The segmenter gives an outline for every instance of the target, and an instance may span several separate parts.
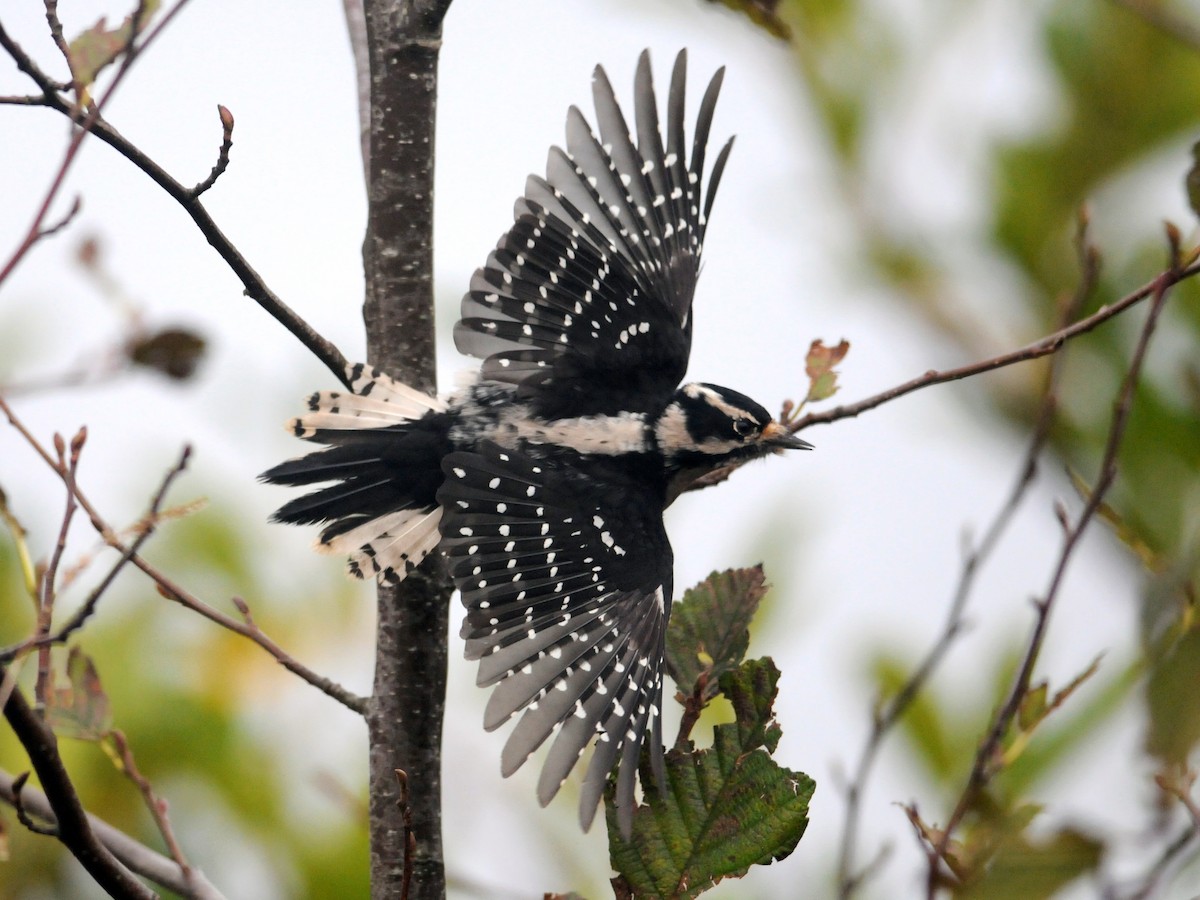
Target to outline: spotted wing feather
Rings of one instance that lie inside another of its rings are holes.
[[[689,163],[684,132],[686,57],[682,52],[676,62],[667,101],[665,143],[661,132],[648,55],[643,52],[635,79],[634,108],[635,144],[605,72],[597,67],[593,86],[597,132],[574,107],[567,116],[566,149],[551,148],[545,178],[531,177],[515,209],[514,224],[473,279],[454,335],[460,351],[483,359],[483,377],[518,384],[540,413],[551,417],[637,409],[673,390],[685,373],[690,348],[691,310],[707,216],[730,144],[724,145],[705,195],[703,188],[703,157],[722,73],[712,78],[701,104]]]
[[[446,480],[438,496],[443,509],[442,540],[468,612],[463,627],[467,658],[479,660],[478,683],[494,687],[485,716],[485,727],[492,730],[520,713],[501,756],[504,775],[512,774],[541,745],[553,737],[538,783],[539,802],[548,804],[590,743],[596,743],[580,800],[580,819],[585,829],[591,822],[612,765],[620,760],[617,801],[623,823],[632,815],[638,757],[649,734],[652,758],[661,758],[660,724],[663,642],[671,594],[672,558],[658,506],[645,503],[647,487],[609,473],[604,492],[587,489],[589,474],[575,469],[567,459],[537,460],[519,452],[485,443],[477,452],[450,453],[442,465]]]

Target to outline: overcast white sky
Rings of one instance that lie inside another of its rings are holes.
[[[861,268],[822,141],[786,48],[714,4],[457,0],[446,22],[439,104],[436,257],[439,320],[446,335],[470,275],[506,228],[527,172],[540,171],[572,102],[590,113],[590,69],[600,61],[626,101],[638,52],[651,46],[660,85],[679,46],[690,49],[692,103],[717,65],[729,67],[713,136],[739,135],[708,232],[690,378],[733,386],[773,408],[803,388],[803,356],[810,339],[851,340],[839,399],[854,400],[925,371],[968,361],[916,322]],[[836,774],[854,763],[867,727],[866,661],[881,646],[907,646],[913,659],[939,629],[958,568],[962,532],[982,528],[1009,489],[1023,438],[975,411],[979,389],[957,385],[920,393],[863,417],[804,434],[818,449],[754,466],[719,488],[683,498],[668,515],[680,589],[718,569],[763,561],[778,591],[750,649],[782,668],[780,761],[818,780],[809,831],[793,856],[712,897],[824,895],[844,807]],[[86,149],[70,180],[86,206],[68,234],[39,246],[0,296],[0,381],[60,369],[114,332],[112,318],[69,260],[80,235],[99,232],[109,266],[156,323],[187,322],[210,338],[212,352],[197,382],[178,389],[142,375],[99,389],[22,400],[17,407],[39,434],[89,425],[88,489],[101,507],[133,512],[185,440],[195,444],[193,475],[218,515],[233,511],[252,522],[267,565],[293,585],[341,562],[309,554],[310,534],[265,524],[281,491],[255,483],[256,473],[300,450],[279,428],[308,391],[332,385],[328,372],[250,301],[182,212],[131,166],[97,143]],[[339,3],[196,0],[140,63],[107,112],[117,127],[186,183],[207,175],[221,136],[214,105],[226,104],[237,120],[231,168],[205,200],[216,219],[278,294],[354,359],[362,355],[360,248],[364,214],[352,69]],[[1039,126],[1055,108],[1022,17],[991,1],[963,14],[950,43],[893,91],[913,95],[874,171],[896,215],[933,240],[979,226],[984,206],[977,152],[988,135]],[[504,734],[486,735],[479,726],[485,696],[453,646],[445,789],[447,856],[450,874],[529,896],[573,887],[599,897],[609,870],[600,832],[577,840],[571,799],[537,810],[533,767],[502,783],[497,770]],[[973,630],[951,656],[939,687],[967,696],[987,682],[992,659],[1029,623],[1028,598],[1044,588],[1058,545],[1051,501],[1070,492],[1052,471],[983,578],[971,615]],[[1050,637],[1042,674],[1061,684],[1132,632],[1135,579],[1110,543],[1094,534],[1075,567]],[[0,107],[0,255],[6,256],[31,217],[65,143],[64,122],[46,111]],[[894,896],[915,886],[920,863],[899,802],[932,798],[926,783],[886,751],[866,803],[863,849],[889,839],[898,855],[876,895]],[[299,685],[279,706],[285,723],[332,723],[281,750],[302,783],[317,768],[360,766],[363,730],[313,692]],[[0,483],[44,546],[55,524],[52,484],[9,429],[0,429]],[[1138,736],[1125,729],[1061,788],[1072,822],[1112,824],[1114,796],[1088,789],[1132,753]],[[42,60],[54,60],[38,1],[9,0],[4,25]],[[914,2],[883,0],[908,22],[907,40],[925,40],[938,14]],[[370,665],[362,647],[351,648],[339,674],[360,692],[369,689]],[[70,33],[91,22],[106,4],[61,4]],[[0,61],[0,94],[24,93],[29,85]],[[466,366],[446,341],[441,368],[446,386]],[[316,817],[331,814],[315,790],[297,808]],[[980,290],[1004,304],[1004,279]],[[1116,785],[1117,798],[1132,804],[1137,792]],[[320,628],[322,609],[297,610]],[[220,862],[206,864],[220,884]]]

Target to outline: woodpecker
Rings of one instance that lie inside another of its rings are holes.
[[[502,773],[509,776],[553,735],[536,790],[542,806],[549,803],[589,745],[595,744],[578,803],[581,826],[588,829],[614,766],[618,820],[626,835],[631,827],[639,755],[645,743],[661,784],[664,638],[673,598],[673,554],[663,523],[664,508],[698,479],[788,449],[811,448],[748,396],[710,383],[684,383],[692,336],[692,304],[708,217],[733,141],[725,143],[705,177],[706,146],[724,69],[715,72],[700,103],[689,151],[685,135],[686,50],[675,59],[666,107],[665,134],[659,122],[648,52],[639,58],[634,83],[633,138],[603,67],[593,73],[596,132],[575,106],[567,115],[566,148],[551,147],[545,177],[531,176],[516,204],[513,224],[471,280],[453,336],[460,352],[483,360],[477,380],[443,402],[361,364],[349,368],[350,390],[316,392],[288,430],[325,448],[274,467],[261,478],[285,486],[325,485],[276,511],[275,522],[322,525],[316,549],[348,556],[351,574],[395,585],[435,549],[445,553],[467,612],[462,630],[467,659],[479,661],[477,684],[492,688],[483,723],[491,731],[520,713],[502,752]]]

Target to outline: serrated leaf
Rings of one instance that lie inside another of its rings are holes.
[[[610,841],[610,858],[622,884],[638,897],[695,897],[725,877],[742,877],[753,864],[767,864],[791,854],[806,829],[808,806],[816,785],[808,776],[779,766],[770,756],[782,732],[773,720],[772,705],[779,673],[770,659],[747,662],[721,679],[721,690],[729,690],[738,721],[715,727],[713,746],[705,750],[671,750],[667,755],[664,791],[648,779],[645,804],[635,810],[631,840],[621,840],[613,804],[606,803]]]
[[[63,687],[54,686],[48,693],[46,700],[47,723],[58,736],[98,742],[110,732],[112,725],[111,707],[92,660],[75,646],[70,649],[66,670],[68,685]]]
[[[666,640],[666,671],[684,693],[690,694],[701,677],[706,677],[705,699],[710,699],[717,692],[717,684],[722,674],[735,668],[742,662],[749,644],[749,625],[767,588],[762,566],[715,572],[697,586],[685,592],[681,600],[673,605]]]
[[[764,746],[769,753],[774,754],[783,731],[773,717],[773,705],[778,692],[777,684],[780,673],[770,658],[744,662],[738,669],[723,674],[719,681],[720,692],[729,700],[734,710],[739,744],[745,752]]]
[[[81,93],[85,93],[100,72],[114,61],[130,43],[136,9],[116,29],[108,29],[106,17],[102,17],[91,27],[80,34],[69,43],[67,57],[73,78]],[[137,34],[143,30],[160,7],[162,0],[146,0],[141,6],[141,15],[137,25]]]

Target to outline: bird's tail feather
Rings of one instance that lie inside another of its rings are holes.
[[[304,439],[323,444],[328,448],[277,465],[260,476],[267,482],[295,486],[329,483],[324,487],[287,503],[275,513],[272,520],[294,524],[325,524],[315,545],[318,552],[349,555],[348,572],[360,578],[373,577],[385,584],[399,583],[438,544],[441,512],[434,497],[442,479],[439,460],[450,451],[445,404],[360,363],[347,369],[352,391],[324,391],[308,397],[308,412],[287,422],[288,431]]]

